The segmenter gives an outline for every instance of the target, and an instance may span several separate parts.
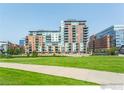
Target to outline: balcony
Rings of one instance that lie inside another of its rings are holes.
[[[73,30],[77,29],[73,27],[72,30]]]
[[[68,39],[63,38],[65,39],[63,40],[68,42]]]
[[[64,41],[68,41],[68,39],[64,39]]]
[[[71,33],[74,34],[76,35],[76,32]]]
[[[26,41],[25,43],[28,44],[30,42]]]
[[[71,42],[75,43],[77,41],[75,40],[74,42],[74,40]]]
[[[68,30],[68,27],[65,27],[64,30]]]
[[[68,32],[69,31],[65,29],[64,32]]]
[[[83,37],[87,37],[88,35],[87,34],[83,34]]]
[[[82,28],[86,30],[89,28],[87,27]]]
[[[65,23],[65,25],[71,25],[71,23]]]
[[[85,23],[79,23],[79,25],[85,25]]]
[[[65,34],[67,33],[68,35],[68,31],[64,31],[64,35]]]
[[[64,43],[68,43],[68,41],[64,41]]]
[[[35,39],[37,41],[40,39],[37,39],[39,38]]]
[[[68,39],[68,36],[64,36],[64,39]]]
[[[84,43],[88,41],[87,39],[82,41],[84,42]]]
[[[83,34],[88,34],[88,31],[84,31]]]
[[[88,39],[88,37],[83,37],[83,39]]]
[[[68,33],[64,33],[64,37],[66,34],[68,37]]]

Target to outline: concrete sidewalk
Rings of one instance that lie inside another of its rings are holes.
[[[0,67],[11,68],[23,70],[35,72],[48,74],[51,75],[61,76],[75,79],[80,80],[82,80],[92,82],[99,84],[118,84],[116,85],[124,84],[124,74],[117,73],[111,72],[101,71],[93,70],[85,69],[75,68],[67,67],[53,66],[39,65],[25,64],[11,63],[7,63],[1,62],[0,65]]]

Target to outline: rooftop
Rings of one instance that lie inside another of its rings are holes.
[[[109,30],[109,29],[116,28],[124,28],[124,25],[113,25],[109,27],[95,34],[96,35],[97,35],[101,33],[103,33]]]
[[[82,20],[70,19],[66,19],[68,20],[64,20],[64,22],[86,22],[86,20]]]
[[[60,32],[57,30],[36,30],[34,31],[28,31],[31,32]]]

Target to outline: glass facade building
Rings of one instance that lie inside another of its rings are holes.
[[[90,37],[89,43],[89,47],[92,48],[93,46],[97,49],[106,48],[108,49],[113,47],[120,48],[123,44],[124,46],[124,25],[114,25],[110,27],[109,27],[102,31]],[[94,41],[94,45],[92,45],[93,43]]]
[[[25,40],[23,39],[21,40],[19,40],[19,44],[20,46],[24,46],[25,44]]]

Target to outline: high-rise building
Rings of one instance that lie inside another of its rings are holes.
[[[110,27],[105,29],[105,30],[102,31],[96,34],[91,36],[89,42],[89,48],[92,49],[109,49],[113,47],[120,48],[123,44],[124,46],[124,25],[114,25]]]
[[[64,20],[66,21],[61,21],[61,39],[62,51],[65,53],[86,53],[87,49],[87,45],[88,33],[88,28],[86,24],[86,21],[84,20]]]

